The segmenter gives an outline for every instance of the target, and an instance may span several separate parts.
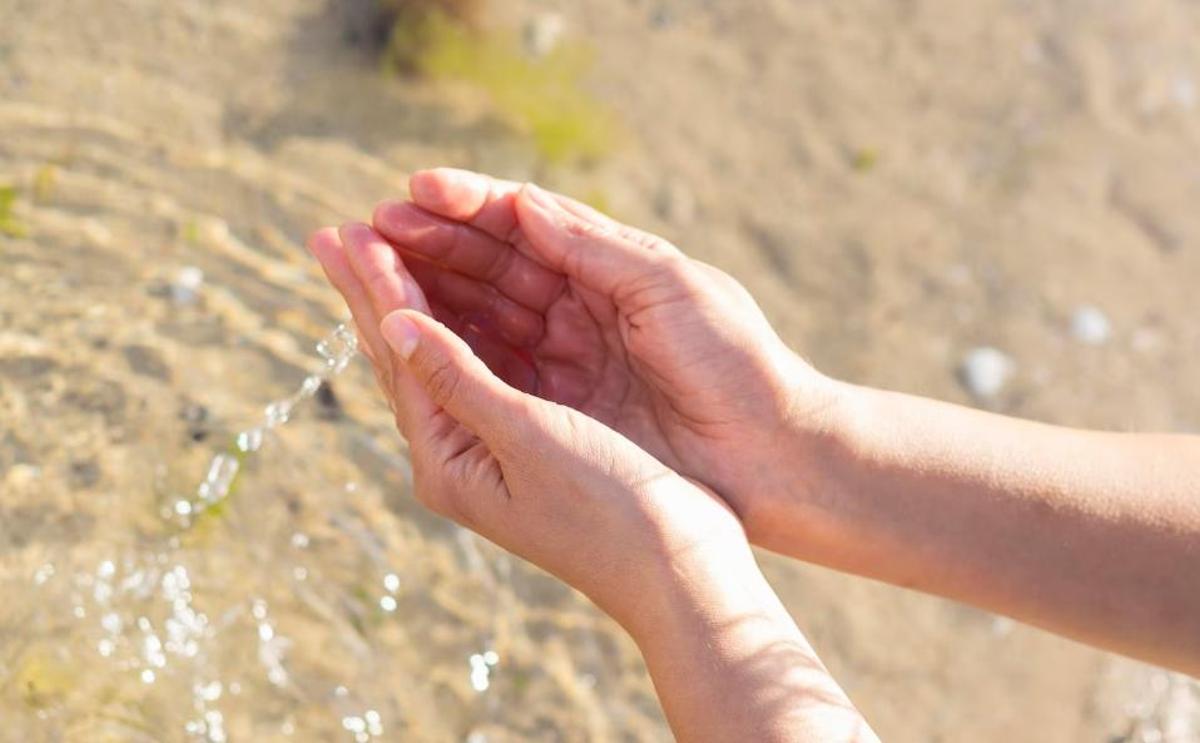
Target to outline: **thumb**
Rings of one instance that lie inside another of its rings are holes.
[[[530,413],[522,404],[523,395],[496,377],[463,340],[441,323],[429,316],[411,309],[400,309],[389,314],[381,321],[380,330],[386,342],[406,365],[416,383],[425,390],[431,401],[482,439],[489,447],[501,445],[516,436],[515,425]]]
[[[516,210],[519,223],[533,250],[549,265],[591,289],[610,297],[635,280],[660,272],[681,261],[683,253],[664,239],[624,225],[583,204],[561,197],[556,197],[533,184],[526,184],[517,195]]]

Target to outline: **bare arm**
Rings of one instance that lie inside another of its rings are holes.
[[[789,461],[820,461],[816,471],[795,472],[792,492],[768,499],[770,518],[757,518],[756,542],[772,550],[990,609],[1069,637],[1193,673],[1200,673],[1200,437],[1121,434],[1074,430],[1014,419],[897,393],[847,386],[813,457],[814,435],[800,422],[790,445],[807,449],[811,455]]]
[[[740,517],[752,542],[793,556],[972,603],[1080,639],[1197,673],[1200,667],[1200,447],[1195,439],[1127,436],[1072,431],[1002,418],[936,402],[839,384],[818,373],[789,351],[746,290],[725,273],[689,258],[669,242],[613,220],[578,202],[533,187],[464,171],[440,169],[413,174],[410,201],[383,202],[374,212],[374,225],[413,269],[415,279],[499,375],[512,386],[575,409],[617,431],[671,469],[717,492]],[[680,678],[710,678],[688,664],[704,657],[735,674],[741,666],[716,637],[712,656],[688,644],[699,616],[683,612],[678,631],[657,643],[675,643],[669,656],[639,638],[673,721],[684,719],[670,709],[686,696]]]
[[[644,654],[672,728],[681,741],[846,742],[875,740],[864,721],[829,675],[759,572],[742,526],[730,508],[708,490],[676,474],[615,431],[578,412],[519,391],[498,379],[448,327],[429,317],[427,298],[390,247],[366,224],[319,231],[309,240],[311,249],[351,309],[383,391],[409,444],[416,497],[429,507],[553,573],[588,596],[630,632]]]
[[[657,582],[667,589],[651,591],[645,609],[628,627],[643,655],[673,732],[680,741],[753,741],[857,743],[877,743],[878,738],[822,664],[757,568],[749,549],[698,554],[700,569],[692,568],[693,559],[673,561],[670,580]]]

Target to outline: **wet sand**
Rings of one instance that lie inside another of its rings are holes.
[[[408,498],[404,457],[362,363],[334,382],[338,405],[309,406],[263,445],[222,517],[181,535],[160,512],[196,486],[210,457],[318,362],[310,348],[343,314],[300,245],[309,229],[365,215],[377,199],[402,193],[407,172],[436,163],[474,167],[604,200],[618,217],[656,231],[745,281],[788,340],[823,370],[845,378],[1059,423],[1121,429],[1200,431],[1200,330],[1194,286],[1200,271],[1200,9],[1188,2],[912,3],[521,2],[505,5],[505,24],[561,12],[566,43],[590,45],[598,57],[589,85],[626,123],[621,147],[596,168],[538,168],[529,145],[494,119],[477,95],[380,75],[360,2],[121,2],[86,8],[65,0],[0,0],[0,181],[16,184],[23,237],[0,235],[0,713],[13,740],[182,739],[221,727],[231,739],[350,739],[378,711],[383,740],[658,740],[668,735],[634,648],[615,626],[557,583],[424,513]],[[815,646],[886,740],[1102,740],[1128,733],[1128,709],[1145,677],[1138,666],[957,605],[763,556],[771,578]],[[1001,348],[1017,365],[1013,379],[993,401],[972,401],[955,376],[964,353],[982,344]],[[1068,319],[1081,304],[1102,308],[1113,329],[1096,347],[1072,339]],[[186,608],[208,619],[155,666],[146,636],[166,639]],[[472,655],[499,656],[485,692],[472,688]],[[177,289],[189,266],[205,275],[193,298]]]

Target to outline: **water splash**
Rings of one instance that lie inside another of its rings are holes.
[[[499,654],[493,650],[487,650],[481,653],[472,654],[468,659],[471,668],[470,677],[471,687],[478,692],[484,692],[490,687],[492,670],[499,662]]]
[[[1122,743],[1190,743],[1200,739],[1200,682],[1183,674],[1152,667],[1146,667],[1136,674],[1133,693],[1136,700],[1127,707],[1127,728],[1112,740]]]
[[[177,518],[186,526],[191,524],[197,516],[224,502],[233,491],[238,476],[247,458],[260,449],[268,432],[288,422],[296,406],[315,395],[322,386],[344,370],[357,351],[357,336],[344,324],[338,324],[329,335],[316,344],[316,351],[323,361],[322,367],[308,375],[292,395],[270,403],[265,407],[262,423],[237,433],[230,451],[217,454],[211,461],[205,477],[197,489],[194,499],[178,499],[168,515]]]

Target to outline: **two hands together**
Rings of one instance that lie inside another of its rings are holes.
[[[583,592],[628,630],[642,651],[674,732],[684,740],[875,740],[874,735],[827,672],[761,575],[749,544],[983,606],[1095,644],[1192,670],[1200,666],[1200,591],[1188,590],[1200,558],[1200,509],[1195,508],[1200,445],[1189,436],[1133,437],[1054,428],[841,383],[823,376],[786,347],[745,289],[727,274],[686,256],[663,239],[626,227],[571,199],[466,171],[439,169],[413,175],[409,201],[381,203],[371,222],[315,232],[308,245],[351,309],[366,353],[409,445],[417,497],[427,506],[542,567]],[[1126,548],[1118,565],[1111,548],[1115,539]]]
[[[766,740],[794,725],[745,703],[755,681],[771,689],[770,701],[790,684],[815,692],[802,706],[827,699],[822,724],[850,729],[863,725],[761,577],[746,534],[769,529],[765,487],[773,469],[792,456],[780,448],[783,430],[804,427],[818,435],[838,396],[837,388],[788,351],[745,289],[723,272],[690,259],[658,237],[623,226],[577,202],[539,189],[462,171],[442,169],[414,174],[410,202],[384,202],[374,212],[373,225],[349,224],[316,232],[308,245],[350,307],[365,349],[411,452],[416,496],[427,506],[551,572],[587,595],[631,633],[642,649],[678,736],[736,738],[757,732]],[[735,703],[726,689],[702,693],[694,678],[713,673],[742,688]],[[727,709],[716,726],[693,708]],[[715,660],[702,650],[713,642],[723,650]],[[768,663],[747,662],[766,653]]]

